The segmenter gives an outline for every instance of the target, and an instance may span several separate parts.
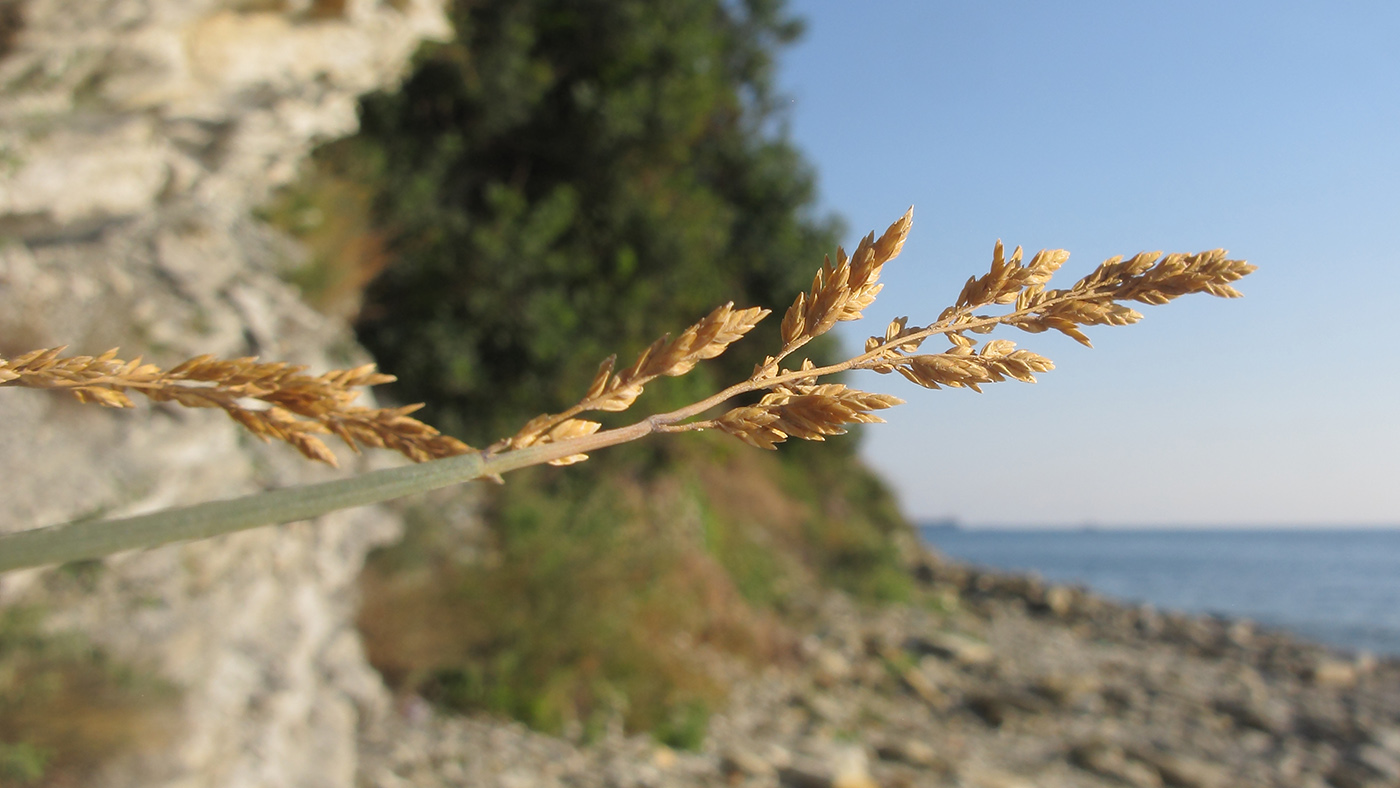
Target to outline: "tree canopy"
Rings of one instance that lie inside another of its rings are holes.
[[[775,52],[802,31],[777,0],[458,0],[451,10],[458,38],[426,49],[400,91],[374,95],[362,103],[362,132],[340,152],[378,181],[375,220],[387,232],[392,261],[367,291],[357,331],[385,369],[399,376],[401,397],[429,403],[425,418],[477,445],[511,433],[525,418],[575,402],[603,358],[616,351],[623,362],[662,333],[677,331],[723,302],[781,307],[792,299],[836,240],[837,221],[815,217],[813,173],[783,132],[773,89]],[[723,380],[743,378],[773,342],[777,326],[767,326],[704,374],[689,376],[658,397],[675,402]]]

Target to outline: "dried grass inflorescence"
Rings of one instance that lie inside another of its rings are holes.
[[[502,470],[543,462],[564,466],[587,458],[586,452],[656,433],[715,429],[768,450],[790,438],[818,440],[845,432],[845,425],[882,421],[873,413],[901,403],[896,397],[865,392],[821,380],[853,369],[898,374],[923,387],[980,389],[982,385],[1012,379],[1034,383],[1036,374],[1054,369],[1050,360],[1004,339],[976,340],[1002,325],[1035,334],[1052,329],[1089,346],[1083,326],[1133,324],[1143,317],[1127,303],[1161,304],[1195,292],[1233,299],[1241,294],[1230,285],[1256,268],[1216,250],[1191,255],[1151,253],[1108,260],[1066,290],[1046,287],[1070,255],[1064,250],[1043,250],[1026,263],[1019,246],[1008,257],[998,241],[988,273],[970,278],[955,301],[932,324],[911,327],[903,316],[890,322],[883,334],[867,339],[863,352],[838,364],[817,367],[806,359],[794,371],[781,367],[783,360],[839,322],[859,319],[879,294],[881,269],[900,254],[912,223],[912,208],[878,237],[868,234],[849,257],[841,248],[818,269],[809,292],[800,293],[782,318],[780,350],[757,366],[749,378],[695,404],[608,431],[580,414],[627,411],[656,377],[685,375],[701,361],[719,356],[769,314],[768,309],[721,306],[674,338],[661,337],[624,369],[615,370],[616,356],[604,360],[580,402],[562,412],[537,416],[513,435],[489,447],[481,456]],[[30,353],[0,365],[0,384],[67,389],[81,400],[116,407],[130,406],[126,389],[191,407],[220,407],[258,436],[288,441],[309,457],[334,464],[334,458],[316,435],[335,433],[357,452],[359,446],[389,447],[419,461],[474,451],[407,415],[419,406],[375,410],[353,406],[353,388],[392,380],[368,366],[309,377],[298,367],[246,359],[223,361],[201,356],[166,372],[138,361],[122,362],[111,351],[98,357],[60,357],[60,348]],[[735,397],[763,391],[762,399],[709,419],[698,418]],[[921,352],[926,339],[943,334],[951,345],[940,353]],[[505,458],[528,448],[530,458],[511,465]]]
[[[769,314],[769,310],[758,308],[734,310],[731,302],[718,308],[675,338],[663,337],[644,350],[633,364],[620,372],[614,372],[616,357],[612,356],[602,362],[584,398],[574,406],[561,414],[543,414],[533,419],[513,436],[490,447],[492,452],[566,440],[592,434],[601,427],[601,423],[572,418],[587,411],[616,412],[627,410],[643,392],[645,384],[661,376],[673,377],[687,374],[700,361],[718,356]],[[581,453],[549,461],[555,465],[568,465],[588,458]]]
[[[337,465],[335,456],[317,435],[335,434],[357,453],[363,447],[393,449],[417,461],[457,455],[472,450],[468,445],[408,416],[421,406],[372,409],[354,405],[358,388],[390,382],[394,377],[377,372],[374,364],[331,372],[315,377],[302,374],[305,368],[280,362],[260,362],[253,358],[222,360],[207,356],[192,358],[167,371],[138,359],[118,360],[115,348],[97,356],[62,356],[63,347],[31,351],[11,360],[0,359],[0,385],[55,389],[69,392],[80,401],[116,408],[133,407],[128,391],[137,391],[155,402],[171,402],[187,407],[223,409],[229,416],[259,438],[286,441],[308,458]]]

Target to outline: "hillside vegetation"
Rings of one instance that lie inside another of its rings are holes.
[[[538,413],[562,410],[587,388],[601,357],[633,354],[732,298],[739,306],[784,304],[807,286],[812,268],[835,247],[840,223],[816,215],[811,169],[783,135],[772,82],[774,58],[802,29],[777,2],[503,0],[455,5],[456,41],[426,47],[401,90],[364,99],[360,134],[322,148],[312,171],[268,212],[310,245],[313,258],[294,277],[322,308],[357,312],[359,338],[399,381],[391,391],[404,402],[425,401],[424,419],[475,445],[487,445]],[[680,746],[698,744],[707,712],[724,697],[723,664],[784,659],[792,644],[788,632],[822,587],[837,586],[871,599],[902,597],[908,589],[896,546],[907,528],[885,488],[858,462],[852,437],[767,454],[704,435],[610,450],[577,467],[519,473],[486,497],[488,536],[464,554],[431,506],[414,508],[405,542],[376,554],[365,573],[362,624],[372,659],[393,685],[453,709],[502,711],[545,729],[592,733],[617,720]],[[777,321],[769,321],[723,357],[647,389],[655,411],[698,400],[725,382],[742,379],[776,342]],[[803,350],[820,364],[836,358],[833,345],[819,340]]]

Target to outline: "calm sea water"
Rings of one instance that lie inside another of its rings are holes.
[[[1148,602],[1160,609],[1244,617],[1343,648],[1368,650],[1379,655],[1400,656],[1400,529],[1310,530],[978,530],[930,527],[922,530],[926,540],[948,556],[973,564],[1005,570],[1034,571],[1050,581],[1082,584],[1106,596],[1132,602]]]

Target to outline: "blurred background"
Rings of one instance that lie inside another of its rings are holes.
[[[729,0],[0,0],[0,354],[63,344],[94,354],[116,344],[166,366],[200,353],[292,360],[317,371],[374,361],[399,380],[375,393],[383,403],[426,402],[423,419],[479,447],[576,401],[608,354],[622,362],[726,301],[784,310],[825,255],[915,208],[914,229],[868,318],[807,347],[817,363],[840,360],[897,315],[928,324],[989,261],[993,245],[1070,249],[1069,282],[1110,256],[1223,248],[1260,266],[1234,303],[1200,296],[1148,309],[1141,325],[1092,331],[1093,351],[1049,335],[1007,336],[1058,364],[1037,383],[930,392],[872,373],[846,382],[910,401],[859,433],[764,453],[719,434],[680,435],[601,452],[582,465],[515,472],[503,486],[473,485],[296,525],[0,577],[0,785],[710,785],[1230,785],[1384,785],[1400,747],[1392,664],[1355,650],[1400,654],[1400,531],[1395,479],[1394,254],[1385,241],[1400,215],[1395,8],[1383,4],[1146,6]],[[332,477],[281,446],[262,446],[219,415],[148,405],[117,414],[26,391],[0,396],[0,530],[143,511]],[[672,410],[743,377],[778,343],[774,317],[720,358],[649,387],[635,414]],[[1227,619],[1157,611],[1246,615],[1352,650],[1337,652]],[[930,542],[953,557],[1042,577],[973,570],[926,551]],[[354,472],[396,460],[343,457]]]
[[[1400,221],[1400,56],[1388,42],[1400,23],[1400,11],[1386,4],[1179,3],[1168,6],[1086,2],[1072,5],[887,2],[865,5],[803,0],[791,8],[808,20],[807,35],[782,59],[778,82],[788,98],[791,136],[819,172],[820,206],[840,212],[857,232],[882,227],[910,203],[916,206],[915,228],[900,264],[889,269],[882,313],[929,321],[968,276],[987,264],[993,242],[1073,252],[1061,276],[1078,277],[1108,257],[1150,250],[1193,252],[1221,247],[1259,266],[1238,303],[1200,297],[1154,310],[1136,327],[1094,332],[1092,352],[1059,337],[1025,336],[1022,344],[1055,359],[1059,367],[1033,388],[997,385],[978,398],[958,392],[916,397],[892,416],[897,428],[869,430],[863,456],[895,487],[911,516],[1003,525],[1396,525],[1400,515],[1394,484],[1400,426],[1392,348],[1400,336],[1389,302],[1400,280],[1397,252],[1385,241]]]

